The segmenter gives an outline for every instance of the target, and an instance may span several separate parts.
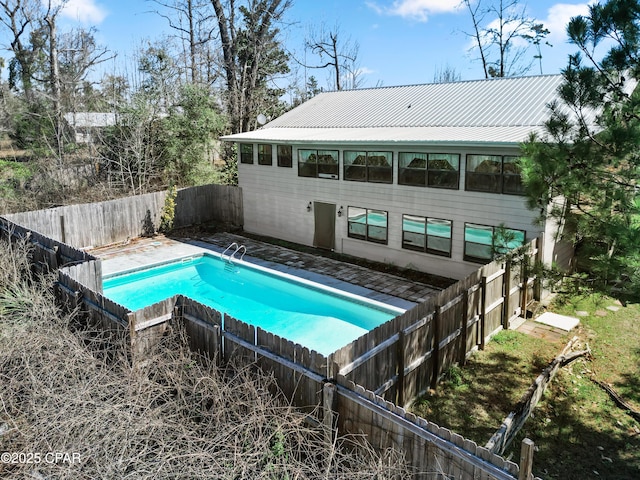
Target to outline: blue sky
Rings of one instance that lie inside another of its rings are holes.
[[[287,16],[287,26],[283,32],[285,41],[295,54],[302,56],[302,42],[311,25],[323,22],[330,26],[339,24],[341,31],[360,44],[359,61],[364,86],[428,83],[433,81],[435,72],[449,66],[454,68],[465,80],[483,78],[481,65],[473,52],[469,53],[470,39],[463,33],[472,29],[469,13],[460,7],[458,0],[295,0]],[[152,2],[141,0],[69,0],[65,12],[66,22],[96,27],[99,41],[118,53],[120,59],[129,55],[147,39],[156,39],[169,32],[167,22],[152,11],[157,8]],[[530,0],[523,3],[532,18],[543,23],[551,32],[547,39],[553,46],[542,48],[542,73],[557,73],[567,64],[567,54],[575,52],[575,47],[568,44],[565,33],[565,25],[572,16],[587,13],[587,1],[566,0],[562,2],[545,0]],[[326,75],[313,71],[322,84]],[[536,75],[540,72],[537,65],[529,72]]]

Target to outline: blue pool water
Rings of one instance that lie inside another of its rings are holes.
[[[206,254],[194,258],[104,278],[103,282],[104,296],[134,311],[177,294],[182,294],[224,313],[327,355],[404,311],[398,308],[371,301],[289,276],[239,262],[230,265],[220,258]]]

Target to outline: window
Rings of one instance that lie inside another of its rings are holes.
[[[345,180],[378,183],[392,183],[392,173],[393,165],[392,152],[344,151],[344,176]]]
[[[377,243],[387,244],[387,236],[388,212],[379,210],[359,208],[350,206],[348,209],[348,237],[355,238]]]
[[[523,193],[520,169],[518,162],[518,157],[514,156],[484,155],[467,155],[466,174],[466,190],[496,193],[517,194]]]
[[[240,162],[243,163],[248,164],[252,164],[254,163],[253,158],[253,145],[251,144],[240,144]]]
[[[292,168],[292,146],[288,145],[277,145],[277,149],[278,167],[287,167]]]
[[[505,253],[512,249],[524,244],[525,240],[525,232],[520,230],[515,230],[502,227],[495,227],[466,223],[465,228],[464,253],[464,259],[470,261],[485,263],[491,261],[495,253]]]
[[[330,150],[298,150],[299,157],[298,170],[298,175],[304,177],[311,177],[339,179],[338,151]]]
[[[505,156],[503,159],[503,193],[508,194],[524,194],[524,187],[522,183],[520,166],[518,165],[519,157],[513,156]]]
[[[268,144],[258,144],[258,165],[272,165],[272,146]]]
[[[426,186],[440,188],[459,189],[459,170],[460,156],[456,154],[417,153],[401,152],[399,155],[399,178],[398,183],[403,185]]]
[[[451,257],[452,222],[448,220],[437,219],[411,215],[403,215],[403,224],[402,247],[406,249],[424,252]]]

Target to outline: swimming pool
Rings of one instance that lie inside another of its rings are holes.
[[[210,307],[326,355],[330,354],[373,328],[402,313],[403,309],[370,300],[242,261],[235,261],[231,264],[218,256],[204,254],[161,265],[107,276],[103,280],[103,292],[106,297],[134,311],[177,294],[185,295]]]

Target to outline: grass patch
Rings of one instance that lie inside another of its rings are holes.
[[[593,359],[580,359],[560,370],[530,419],[505,455],[518,461],[521,441],[526,436],[536,442],[537,450],[534,459],[534,473],[544,479],[591,479],[600,478],[627,480],[640,479],[640,423],[616,406],[605,391],[594,382],[592,378],[609,383],[625,401],[640,411],[640,334],[640,304],[634,303],[622,304],[614,299],[598,295],[558,298],[550,308],[553,312],[573,316],[582,311],[581,324],[577,333],[582,344],[588,343],[593,353]],[[563,346],[512,331],[504,331],[495,336],[483,352],[476,352],[465,367],[447,375],[437,390],[422,398],[414,407],[413,412],[484,445],[537,376]]]
[[[25,185],[33,176],[33,171],[31,166],[27,163],[4,160],[0,159],[0,193],[3,198],[9,196],[14,197],[18,197],[18,190],[23,189]]]
[[[452,367],[436,390],[421,398],[413,407],[413,412],[453,431],[484,445],[499,426],[535,378],[552,358],[558,353],[559,346],[540,339],[530,337],[519,332],[510,330],[498,333],[486,346],[485,350],[474,353],[468,360],[464,368]]]
[[[640,324],[640,303],[630,303],[623,305],[614,299],[599,295],[559,298],[552,307],[558,313],[575,316],[577,312],[586,312],[587,316],[581,318],[579,333],[582,341],[588,343],[592,351],[592,360],[581,359],[560,371],[530,420],[514,443],[512,452],[517,457],[519,441],[526,436],[535,441],[537,446],[534,469],[544,479],[563,479],[604,478],[627,480],[640,479],[640,423],[616,406],[607,393],[591,379],[596,379],[610,384],[622,398],[634,408],[640,411],[640,338],[638,331]]]

